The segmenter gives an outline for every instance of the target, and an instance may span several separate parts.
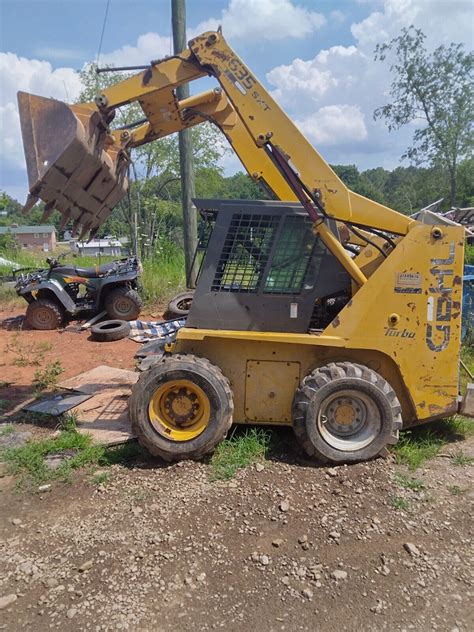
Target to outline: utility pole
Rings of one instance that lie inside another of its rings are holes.
[[[192,199],[195,195],[195,177],[192,138],[190,128],[179,132],[179,145],[180,161],[182,206],[184,225],[184,244],[186,272],[188,287],[194,288],[196,280],[195,270],[191,269],[197,244],[197,218]],[[172,22],[174,54],[179,54],[187,47],[186,34],[186,13],[185,0],[171,0],[172,12]],[[177,87],[176,91],[178,100],[184,99],[190,96],[189,85],[185,84]]]

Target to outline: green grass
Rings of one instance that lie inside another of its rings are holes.
[[[160,253],[154,258],[143,261],[143,272],[141,278],[145,299],[148,304],[152,304],[158,302],[167,301],[180,292],[186,290],[185,273],[184,253],[176,248],[170,248],[167,251]]]
[[[400,496],[390,496],[389,498],[389,502],[392,507],[397,510],[407,511],[410,507],[410,504],[408,500]]]
[[[394,446],[393,450],[397,462],[403,464],[407,465],[410,470],[415,471],[428,460],[436,456],[441,449],[446,443],[461,440],[470,435],[474,432],[474,422],[464,417],[458,416],[457,417],[437,422],[402,432],[398,443]]]
[[[33,366],[39,366],[44,358],[45,353],[51,350],[52,346],[50,342],[42,342],[36,343],[26,341],[24,337],[20,332],[16,332],[13,336],[11,341],[5,347],[5,352],[13,354],[13,364],[20,367]]]
[[[237,471],[265,458],[271,439],[271,433],[266,430],[253,428],[251,429],[239,430],[235,430],[229,439],[225,440],[218,445],[211,459],[211,464],[212,472],[211,476],[212,480],[227,480],[233,477]]]
[[[454,496],[458,496],[464,494],[467,490],[467,489],[459,487],[458,485],[453,485],[448,487],[449,492]]]
[[[464,454],[462,450],[459,450],[456,454],[452,456],[451,460],[454,466],[464,466],[472,464],[474,462],[474,458],[468,456]]]
[[[424,483],[420,479],[415,479],[402,473],[397,472],[395,475],[395,480],[401,487],[405,489],[409,489],[415,491],[422,491],[425,487]]]
[[[95,473],[94,473],[91,478],[91,482],[93,485],[100,486],[106,485],[110,480],[111,477],[111,473],[107,471],[100,471]]]
[[[14,428],[13,424],[7,424],[1,424],[0,427],[0,436],[3,436],[11,434],[14,432]]]
[[[40,392],[49,389],[56,387],[60,376],[65,371],[59,359],[46,364],[45,368],[39,369],[41,368],[36,369],[34,374],[33,385],[36,391]]]
[[[94,444],[90,435],[78,433],[75,427],[76,420],[74,416],[68,415],[62,420],[59,433],[56,437],[41,439],[37,441],[31,440],[23,446],[12,448],[7,448],[0,451],[0,460],[5,461],[9,473],[17,477],[17,486],[22,489],[30,489],[42,483],[53,480],[59,480],[65,482],[71,482],[73,471],[85,467],[105,467],[115,464],[128,465],[144,453],[136,442],[110,447]],[[64,452],[67,457],[57,469],[49,469],[44,461],[47,455],[56,454],[60,455]],[[109,473],[99,473],[93,483],[102,485],[109,477]],[[10,424],[1,429],[2,433],[13,432],[14,428]]]

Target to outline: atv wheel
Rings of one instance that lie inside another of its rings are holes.
[[[224,439],[232,423],[233,411],[233,399],[229,381],[218,368],[206,359],[188,355],[167,356],[142,374],[133,387],[129,405],[129,414],[132,424],[132,430],[137,436],[140,444],[152,454],[168,461],[187,459],[198,459],[213,451],[219,442]]]
[[[187,317],[189,313],[194,295],[194,291],[190,291],[181,293],[176,296],[169,302],[167,310],[167,315],[172,318]]]
[[[112,319],[116,319],[128,321],[134,320],[138,318],[142,305],[141,299],[137,291],[123,286],[122,287],[118,287],[110,291],[105,300],[105,309],[108,315]]]
[[[101,342],[108,342],[120,340],[128,336],[130,332],[130,326],[127,321],[119,320],[108,320],[91,327],[91,336],[93,340]]]
[[[29,303],[26,312],[26,321],[29,326],[38,330],[51,330],[59,328],[63,324],[65,315],[63,308],[53,301],[48,299],[37,299]]]
[[[293,404],[293,425],[295,434],[308,454],[324,462],[338,463],[363,461],[388,454],[387,445],[394,444],[398,441],[398,431],[402,426],[401,407],[394,391],[387,381],[374,371],[364,366],[347,362],[329,364],[314,371],[305,378],[296,393]]]

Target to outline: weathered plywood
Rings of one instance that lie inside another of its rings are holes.
[[[130,389],[112,389],[108,388],[93,395],[90,399],[76,407],[74,411],[78,418],[77,427],[80,432],[86,432],[91,434],[95,443],[108,444],[122,443],[134,437],[128,415],[128,401],[130,394]]]
[[[109,445],[126,442],[135,436],[132,433],[128,413],[128,404],[131,388],[140,375],[132,371],[102,365],[62,382],[58,386],[93,395],[91,398],[75,407],[72,411],[77,414],[78,422],[77,427],[80,432],[86,432],[92,435],[94,442]]]
[[[102,391],[112,389],[112,390],[121,388],[130,389],[133,384],[138,380],[139,374],[133,371],[101,365],[81,374],[63,381],[58,385],[62,388],[93,394]]]

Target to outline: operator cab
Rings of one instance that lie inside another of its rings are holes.
[[[265,331],[303,333],[325,328],[350,298],[351,279],[335,256],[331,254],[313,229],[313,222],[299,203],[249,200],[197,199],[193,201],[201,214],[200,239],[193,265],[197,267],[197,285],[186,326],[207,329]],[[336,223],[329,220],[330,229],[339,238]]]

